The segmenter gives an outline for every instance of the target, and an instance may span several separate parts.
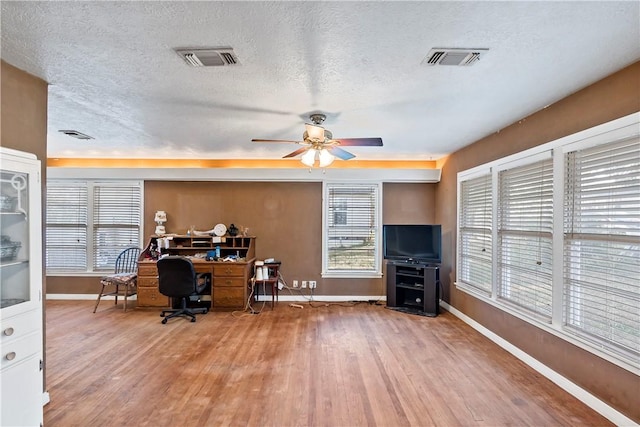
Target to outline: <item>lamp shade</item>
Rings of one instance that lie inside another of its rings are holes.
[[[165,211],[157,211],[155,214],[155,216],[154,221],[158,223],[162,223],[167,221],[167,216]]]
[[[309,167],[313,167],[315,161],[316,153],[317,153],[315,149],[311,148],[308,150],[302,155],[301,160],[302,163]]]
[[[321,149],[319,155],[319,167],[325,167],[330,165],[335,159],[335,158],[328,150],[324,149]]]

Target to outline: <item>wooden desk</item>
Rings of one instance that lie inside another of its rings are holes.
[[[247,287],[254,263],[254,259],[244,262],[229,262],[207,261],[201,258],[192,258],[196,273],[209,273],[212,279],[211,294],[211,310],[240,310],[244,309],[247,296]],[[171,303],[169,298],[160,293],[158,287],[158,275],[156,261],[150,260],[141,260],[138,264],[138,277],[137,282],[138,290],[137,307],[170,307]]]

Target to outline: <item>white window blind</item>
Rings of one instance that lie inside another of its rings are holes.
[[[563,307],[565,327],[587,339],[637,359],[640,354],[640,140],[634,138],[571,152],[565,154],[566,172],[564,206],[564,302]]]
[[[46,229],[46,261],[47,271],[52,272],[61,271],[72,272],[85,271],[87,267],[88,202],[88,186],[86,182],[69,182],[47,182]]]
[[[140,245],[142,206],[142,183],[137,181],[133,182],[115,181],[91,181],[49,180],[47,184],[46,262],[47,273],[73,273],[97,271],[113,271],[116,256],[125,248]]]
[[[139,245],[140,238],[141,212],[141,191],[139,183],[117,183],[99,182],[94,185],[93,197],[94,201],[93,224],[93,267],[96,271],[113,269],[116,257],[125,248]]]
[[[498,212],[498,297],[527,310],[550,322],[552,313],[552,237],[553,225],[552,158],[501,171],[498,176],[499,193]]]
[[[325,258],[325,272],[378,273],[379,269],[378,249],[379,243],[379,184],[347,184],[325,183],[325,237],[323,254]]]
[[[486,294],[490,294],[492,290],[492,184],[491,173],[483,176],[478,177],[461,182],[460,186],[459,215],[459,261],[458,280],[462,283],[481,291]]]

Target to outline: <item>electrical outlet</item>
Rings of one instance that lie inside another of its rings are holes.
[[[305,280],[302,281],[302,286],[300,287],[304,288],[308,288],[307,287],[308,282]]]
[[[294,288],[298,288],[299,284],[299,281],[297,280],[293,280],[293,286]]]
[[[309,288],[311,289],[315,289],[316,287],[316,281],[309,281]]]

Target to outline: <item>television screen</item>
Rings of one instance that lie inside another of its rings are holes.
[[[383,227],[383,253],[385,259],[408,262],[433,263],[441,263],[441,225],[429,225],[425,224],[405,225],[389,225],[385,224]]]

